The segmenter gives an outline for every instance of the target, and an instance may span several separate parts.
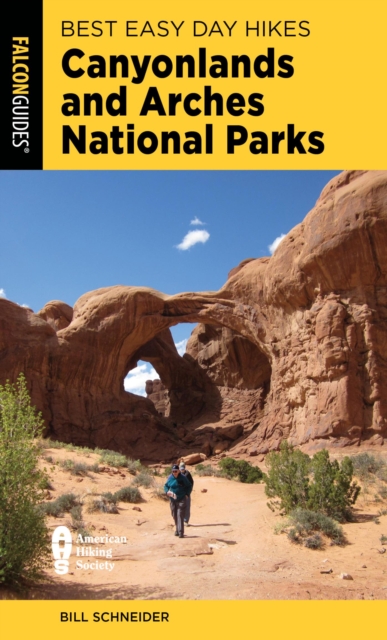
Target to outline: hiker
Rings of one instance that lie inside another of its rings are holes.
[[[193,489],[194,481],[192,476],[190,472],[187,470],[184,462],[181,462],[179,466],[180,472],[183,476],[184,475],[191,485],[191,489]],[[184,519],[185,525],[189,526],[190,515],[191,503],[191,493],[188,497],[187,495],[185,514]]]
[[[184,521],[186,509],[187,498],[190,494],[192,490],[192,486],[185,476],[180,473],[179,465],[173,464],[172,471],[164,486],[164,490],[170,499],[170,505],[171,513],[175,523],[175,535],[184,538]]]

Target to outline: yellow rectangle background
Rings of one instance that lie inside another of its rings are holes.
[[[387,169],[387,145],[385,71],[386,52],[385,37],[386,4],[380,0],[321,1],[285,0],[255,2],[243,0],[233,3],[205,2],[179,3],[174,0],[128,3],[117,0],[71,0],[52,2],[44,1],[44,169]],[[213,153],[161,153],[161,131],[179,132],[182,148],[186,132],[195,131],[204,137],[205,124],[213,124]],[[267,55],[270,48],[274,49],[275,64],[274,77],[258,78],[252,69],[250,78],[231,76],[231,56],[247,55],[252,62],[260,55]],[[89,57],[98,55],[109,63],[109,56],[125,55],[129,60],[129,78],[88,77]],[[259,116],[248,115],[246,106],[241,115],[229,115],[226,99],[233,93],[241,94],[247,104],[249,95],[256,93],[263,95],[264,112]],[[135,145],[133,154],[126,151],[127,124],[134,125],[135,141],[145,131],[150,131],[157,137],[158,147],[153,153],[141,153]],[[71,143],[69,154],[62,154],[62,126],[70,126],[78,133],[78,126],[86,126],[86,153],[79,153]],[[105,102],[108,95],[117,92],[120,86],[127,86],[127,115],[110,116],[106,111]],[[203,115],[203,92],[206,85],[223,96],[223,115]],[[149,111],[146,116],[139,116],[150,86],[156,87],[167,115]],[[227,153],[227,126],[243,126],[248,133],[247,142],[235,148],[234,154]],[[103,115],[83,115],[84,93],[100,93],[104,101]],[[190,55],[196,60],[195,77],[176,78],[176,55]],[[70,67],[84,72],[80,78],[69,78],[61,68],[64,53],[75,48],[83,52],[82,58],[71,57]],[[131,82],[135,74],[131,56],[137,56],[141,62],[146,54],[151,57],[145,79],[139,84]],[[228,64],[227,77],[212,78],[208,72],[212,56],[225,56]],[[90,152],[91,133],[101,130],[108,138],[109,152],[94,154]],[[80,101],[81,115],[63,116],[64,94],[75,93]],[[268,152],[255,154],[250,151],[253,131],[262,131],[268,135]],[[324,151],[316,155],[308,151],[308,135],[314,131],[323,132]],[[173,67],[167,78],[156,77],[151,69],[154,60],[164,68],[158,56],[168,56]],[[288,144],[288,125],[293,125],[295,133],[304,131],[305,154]],[[278,77],[278,59],[283,55],[292,56],[293,76],[288,78]],[[112,126],[118,126],[123,134],[123,154],[112,152],[110,134]],[[196,116],[187,115],[183,101],[192,92],[201,97],[190,104],[202,112]],[[206,48],[207,74],[205,78],[198,78],[199,48]],[[168,115],[169,94],[181,94],[182,100],[176,107],[176,116]],[[285,132],[285,140],[280,142],[277,153],[273,151],[272,132]],[[258,23],[260,34],[251,31]],[[247,22],[250,30],[246,37]]]
[[[241,637],[268,638],[275,640],[308,640],[312,638],[319,640],[349,638],[359,640],[372,636],[383,637],[386,611],[384,602],[370,602],[348,601],[344,602],[280,601],[194,601],[97,601],[2,602],[0,606],[2,637],[26,637],[63,640],[81,640],[85,638],[104,639],[111,636],[118,639],[132,637],[145,640],[157,638],[161,640],[173,637],[182,637],[187,640],[215,638],[234,640]],[[168,612],[169,622],[135,622],[105,621],[93,622],[93,613],[106,614],[104,618],[126,611],[139,612]],[[79,622],[60,622],[62,612],[75,614]]]

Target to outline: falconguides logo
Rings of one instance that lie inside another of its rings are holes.
[[[70,530],[65,526],[58,526],[54,531],[52,537],[52,550],[55,562],[54,561],[55,572],[59,575],[64,575],[68,573],[69,567],[69,560],[72,548],[72,538]]]

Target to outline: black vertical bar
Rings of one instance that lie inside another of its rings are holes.
[[[0,169],[30,170],[43,168],[43,97],[42,93],[43,81],[43,0],[17,0],[6,4],[6,15],[3,8],[0,32],[0,150]]]

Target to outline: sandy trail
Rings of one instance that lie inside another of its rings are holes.
[[[196,477],[192,500],[191,526],[186,528],[184,540],[175,537],[168,502],[154,496],[152,489],[140,488],[145,500],[138,505],[120,503],[119,514],[83,514],[87,528],[93,536],[125,536],[128,543],[84,545],[93,549],[112,550],[113,570],[76,568],[76,561],[105,563],[106,557],[77,557],[75,543],[72,551],[69,574],[57,577],[53,568],[47,571],[48,581],[30,590],[27,597],[33,599],[301,599],[385,599],[387,594],[387,554],[381,553],[380,535],[387,534],[387,516],[381,516],[377,525],[374,519],[380,508],[375,504],[360,501],[356,510],[357,522],[343,525],[349,543],[345,547],[327,546],[322,550],[316,551],[290,543],[285,534],[275,535],[272,529],[282,518],[268,509],[263,485],[250,485],[215,477]],[[124,479],[119,473],[92,474],[81,480],[55,465],[52,498],[68,491],[82,496],[116,490],[129,484],[133,478],[128,473]],[[47,451],[57,460],[67,458],[86,460],[81,455],[60,450]],[[50,518],[49,524],[52,529],[61,524],[69,525],[70,519],[67,513],[65,518]],[[339,579],[342,573],[351,574],[352,580]],[[162,485],[166,479],[157,477],[157,484]],[[13,596],[4,592],[3,597]]]

